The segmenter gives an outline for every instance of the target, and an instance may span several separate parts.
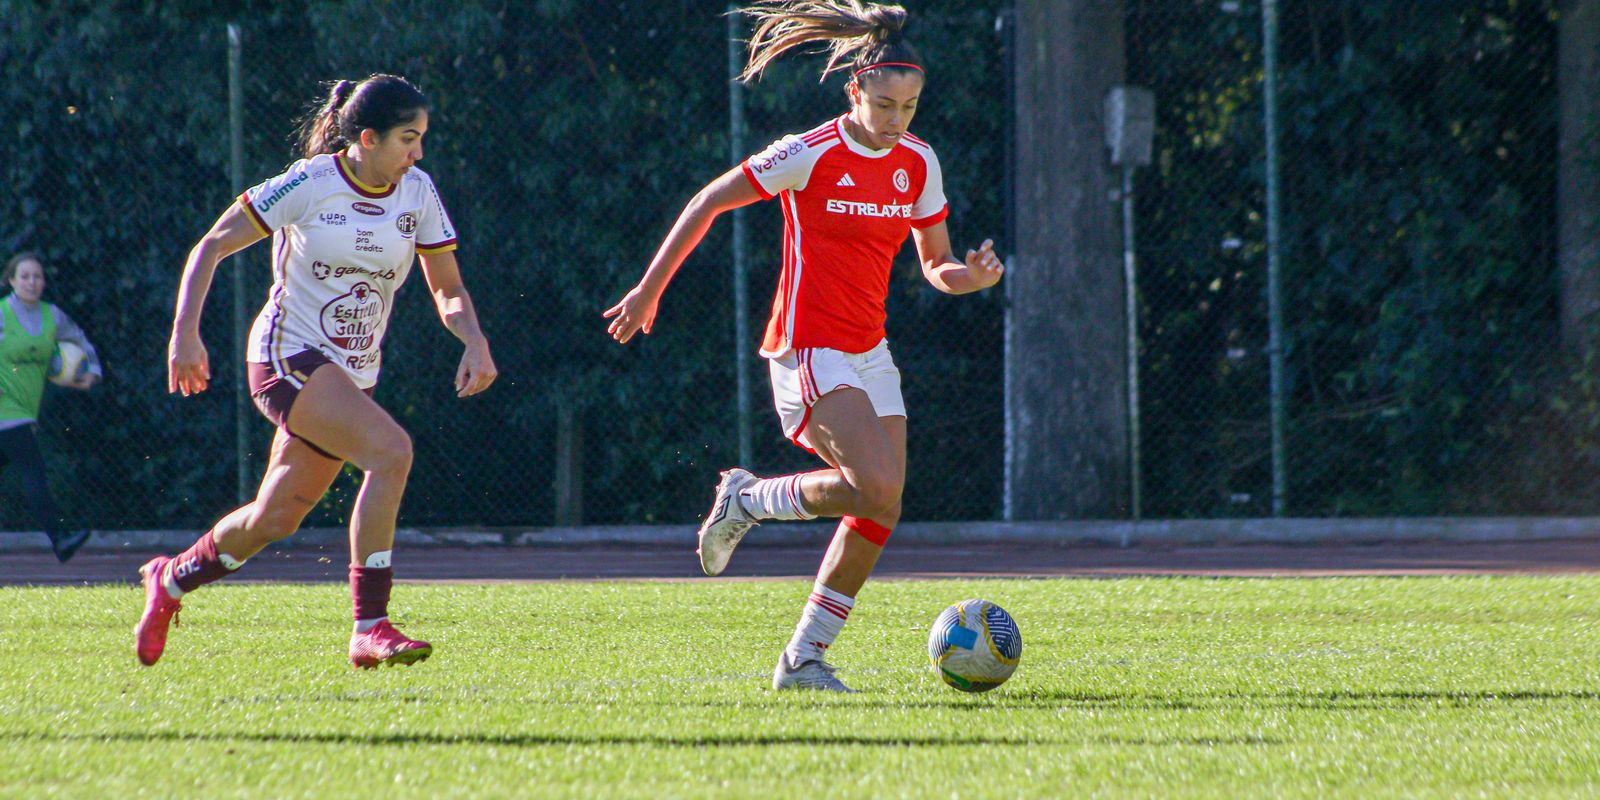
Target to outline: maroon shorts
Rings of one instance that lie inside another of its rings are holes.
[[[252,398],[257,408],[266,418],[292,438],[298,438],[318,454],[335,459],[339,458],[310,441],[296,435],[288,426],[289,414],[300,390],[314,371],[333,362],[320,351],[307,349],[280,362],[283,368],[282,373],[269,363],[247,362],[247,377]],[[363,390],[370,398],[373,394],[373,388]]]

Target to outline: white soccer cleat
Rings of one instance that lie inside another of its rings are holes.
[[[734,468],[722,472],[710,513],[698,530],[698,552],[705,575],[716,576],[724,570],[734,550],[748,531],[759,523],[742,507],[739,497],[741,491],[758,479],[745,469]]]
[[[858,693],[846,685],[835,676],[836,668],[819,660],[809,660],[791,669],[786,656],[780,656],[773,678],[773,689],[778,690],[794,689],[839,692],[844,693]]]

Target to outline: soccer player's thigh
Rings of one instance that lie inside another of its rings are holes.
[[[257,497],[256,504],[258,508],[275,510],[279,513],[292,514],[298,509],[299,519],[292,520],[295,526],[324,495],[343,467],[343,461],[318,452],[301,439],[290,436],[280,427],[274,437],[271,454]]]
[[[864,476],[903,485],[905,470],[906,433],[905,416],[879,417],[866,391],[852,387],[838,389],[819,398],[813,406],[805,434],[820,457],[843,472],[851,485],[859,487]]]
[[[316,370],[304,383],[289,414],[288,427],[305,440],[338,457],[353,463],[363,470],[373,470],[385,454],[396,452],[409,439],[402,427],[368,395],[359,389],[344,371],[335,365],[327,365]]]

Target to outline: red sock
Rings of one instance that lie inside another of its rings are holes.
[[[170,568],[172,578],[179,588],[185,592],[190,592],[206,584],[219,580],[233,572],[220,561],[212,532],[208,531],[189,548],[172,560]]]
[[[869,519],[850,516],[846,516],[841,519],[841,526],[856,532],[868,541],[880,547],[885,546],[893,530]]]
[[[389,567],[380,568],[352,565],[349,569],[349,578],[354,606],[353,618],[358,621],[375,619],[387,616],[387,607],[392,587],[393,569]]]

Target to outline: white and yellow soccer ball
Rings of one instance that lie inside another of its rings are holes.
[[[89,362],[85,350],[72,342],[60,341],[48,365],[47,379],[58,386],[74,387],[89,370]]]
[[[969,692],[985,692],[1002,684],[1012,675],[1020,660],[1022,643],[1019,630],[1013,618],[1001,607],[985,600],[971,599],[949,606],[934,621],[929,635],[928,650],[933,668],[945,683],[959,690]]]

